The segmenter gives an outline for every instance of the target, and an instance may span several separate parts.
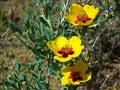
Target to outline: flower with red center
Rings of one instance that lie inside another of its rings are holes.
[[[86,26],[91,24],[99,12],[99,9],[94,7],[93,5],[85,5],[82,7],[81,5],[77,4],[72,4],[72,5],[69,9],[69,13],[65,15],[65,19],[70,23],[76,26],[81,25],[82,26]]]
[[[82,46],[81,43],[81,39],[79,37],[75,36],[74,36],[68,40],[69,39],[67,39],[63,36],[59,36],[54,40],[48,41],[47,45],[49,49],[53,51],[55,55],[54,58],[56,60],[60,61],[61,62],[65,62],[70,60],[74,57],[78,57],[81,53],[81,52],[84,48],[83,44]]]
[[[63,75],[63,77],[61,79],[61,84],[64,85],[70,84],[77,85],[78,85],[82,82],[86,82],[91,79],[92,73],[91,72],[87,73],[86,72],[88,68],[88,65],[85,63],[81,61],[79,61],[79,62],[74,65],[76,66],[68,66],[64,67],[61,71]]]

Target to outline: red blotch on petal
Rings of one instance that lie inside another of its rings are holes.
[[[66,46],[61,48],[61,50],[56,51],[60,54],[62,54],[62,57],[66,58],[70,55],[74,54],[74,51],[71,49],[74,49],[69,46],[67,44]]]
[[[85,14],[86,15],[81,15],[83,16],[79,15],[75,18],[78,20],[75,21],[75,25],[76,24],[80,21],[84,23],[89,20],[93,20],[90,18]]]
[[[71,72],[70,76],[68,77],[73,79],[71,80],[74,82],[76,82],[77,80],[81,80],[84,79],[80,76],[80,72],[73,72],[75,71]]]
[[[67,58],[68,56],[68,54],[66,53],[61,55],[63,56],[61,57]]]

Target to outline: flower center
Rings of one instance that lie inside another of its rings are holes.
[[[87,21],[92,19],[90,18],[85,14],[83,15],[79,15],[75,18],[78,20],[75,21],[75,25],[76,24],[81,21],[81,22],[85,23]]]
[[[80,72],[76,71],[78,72],[73,72],[75,71],[71,72],[70,76],[68,77],[73,79],[71,80],[74,82],[76,82],[77,80],[81,80],[84,79],[80,76]]]
[[[62,46],[61,50],[58,51],[59,54],[62,54],[62,57],[66,58],[66,56],[67,58],[69,54],[70,55],[74,54],[73,48],[68,45],[67,45],[63,47]]]

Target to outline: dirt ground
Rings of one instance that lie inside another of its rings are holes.
[[[14,0],[0,0],[0,17],[1,15],[0,22],[0,88],[1,86],[6,79],[7,77],[14,68],[14,66],[13,68],[15,62],[26,63],[34,62],[35,61],[34,56],[31,52],[32,51],[30,51],[23,46],[20,42],[14,35],[11,31],[6,31],[8,30],[8,26],[7,25],[3,25],[2,27],[2,25],[4,22],[6,18],[4,17],[6,17],[12,13],[11,10],[11,8],[17,9],[15,8],[19,9],[14,11],[17,11],[13,14],[17,15],[15,16],[21,18],[21,16],[19,16],[21,12],[22,4],[19,0],[18,1]],[[20,3],[18,4],[15,3]]]

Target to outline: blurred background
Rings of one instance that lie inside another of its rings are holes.
[[[16,61],[21,63],[22,64],[34,62],[35,60],[33,53],[24,46],[21,43],[16,37],[12,31],[10,31],[6,22],[7,18],[15,19],[13,20],[20,26],[22,22],[24,13],[25,11],[23,10],[27,7],[28,8],[32,8],[31,6],[31,2],[28,0],[0,0],[0,87],[4,87],[4,83],[10,73],[14,69],[13,65]],[[96,47],[101,48],[99,54],[100,59],[102,60],[100,64],[105,63],[105,66],[101,67],[102,73],[100,77],[102,77],[97,79],[96,80],[96,84],[98,79],[98,82],[103,77],[104,77],[116,68],[120,62],[120,7],[120,1],[118,0],[110,0],[108,1],[116,3],[116,6],[114,12],[113,11],[114,16],[113,20],[109,19],[106,22],[108,26],[107,27],[105,31],[101,34],[100,38],[96,44],[95,48]],[[115,87],[118,88],[113,90],[120,90],[120,68],[118,68],[108,80],[105,86],[105,90],[112,90],[111,88]],[[70,4],[71,3],[75,2],[84,4],[85,3],[96,4],[94,5],[98,6],[98,4],[97,0],[70,0]],[[52,90],[59,90],[59,85],[56,85],[56,83],[54,80],[58,80],[54,78],[53,82],[52,80],[51,83],[52,83],[51,86]],[[91,61],[93,58],[93,60],[97,58],[96,53],[95,54],[94,52],[93,57],[90,57]],[[93,71],[97,71],[99,69],[95,68],[94,67]],[[58,2],[57,0],[56,2],[52,4],[57,4]],[[76,90],[80,90],[79,88]],[[91,88],[90,90],[92,90]],[[104,0],[103,1],[104,3]]]

